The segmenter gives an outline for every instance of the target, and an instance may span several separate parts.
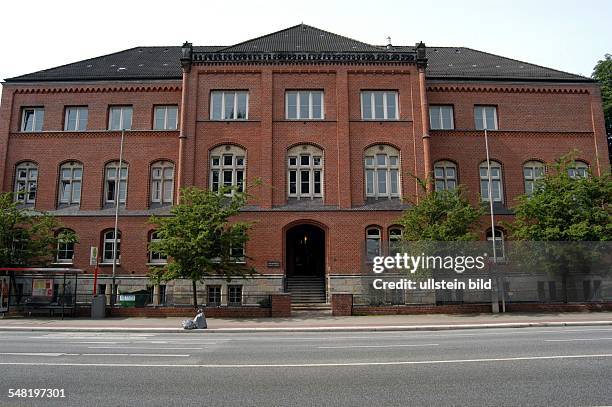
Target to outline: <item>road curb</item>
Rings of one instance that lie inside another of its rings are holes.
[[[473,329],[518,328],[541,327],[563,327],[586,326],[612,326],[612,321],[547,321],[545,322],[505,323],[475,324],[452,324],[430,325],[400,325],[378,326],[347,326],[293,327],[268,327],[256,328],[252,327],[238,328],[212,328],[204,330],[186,330],[179,328],[152,328],[130,327],[41,327],[19,326],[0,326],[0,332],[113,332],[136,333],[176,333],[183,332],[201,334],[226,333],[296,332],[378,332],[401,331],[437,331],[450,330]]]

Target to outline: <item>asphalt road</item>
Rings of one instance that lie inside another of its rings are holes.
[[[428,332],[399,332],[218,334],[187,332],[181,334],[0,332],[0,406],[208,406],[278,406],[351,406],[468,405],[591,406],[612,405],[612,327],[573,327],[467,330]],[[40,389],[64,389],[65,399],[9,397],[9,389]]]

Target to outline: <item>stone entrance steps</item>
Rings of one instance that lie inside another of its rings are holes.
[[[287,277],[287,291],[292,295],[292,303],[297,304],[320,304],[326,302],[325,287],[325,277],[297,276]]]
[[[324,303],[292,303],[292,316],[331,316],[332,312],[331,305]]]

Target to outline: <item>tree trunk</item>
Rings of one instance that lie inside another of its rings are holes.
[[[193,304],[196,309],[198,307],[197,290],[196,281],[192,279],[193,300]]]

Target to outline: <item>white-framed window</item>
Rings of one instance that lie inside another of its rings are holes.
[[[361,104],[362,120],[397,120],[399,116],[398,107],[398,91],[361,91]]]
[[[242,305],[242,291],[243,293],[242,285],[228,285],[228,305],[231,306],[238,306]]]
[[[23,204],[35,204],[37,189],[38,168],[36,163],[31,162],[22,162],[16,166],[15,181],[15,185],[14,189],[16,202]]]
[[[174,176],[174,163],[167,161],[157,161],[151,165],[151,203],[162,205],[172,204],[173,198]]]
[[[210,120],[248,120],[248,103],[249,95],[247,91],[211,91],[210,116]]]
[[[501,163],[494,161],[490,161],[491,173],[492,194],[493,202],[503,202],[503,189],[502,178]],[[479,165],[480,189],[481,197],[482,201],[489,201],[489,181],[487,164],[486,160]]]
[[[524,185],[525,189],[525,194],[529,196],[534,192],[535,186],[537,180],[543,178],[545,173],[545,168],[543,163],[539,161],[527,161],[523,166]]]
[[[109,118],[108,129],[117,131],[118,130],[130,130],[132,126],[132,122],[133,110],[132,106],[111,106],[109,109]]]
[[[496,227],[495,230],[495,261],[499,261],[503,260],[505,256],[505,252],[504,233],[501,229]],[[488,229],[486,234],[487,240],[492,246],[493,238],[492,230]],[[491,258],[493,258],[493,254],[491,252]]]
[[[114,258],[119,265],[121,258],[121,231],[118,231],[117,236],[116,256],[115,253],[115,239],[114,230],[108,230],[103,233],[102,249],[102,263],[107,264],[112,264]]]
[[[127,195],[128,163],[123,162],[119,171],[119,161],[113,161],[105,165],[105,185],[104,200],[105,204],[115,204],[115,201],[117,193],[117,182],[118,186],[119,203],[125,204]]]
[[[161,105],[159,106],[155,106],[154,111],[154,130],[176,130],[178,126],[178,106],[174,105]]]
[[[60,169],[60,173],[58,197],[58,203],[61,205],[77,205],[80,203],[81,195],[83,171],[83,165],[79,162],[73,161],[61,165]]]
[[[210,151],[210,187],[212,191],[218,191],[223,187],[236,187],[239,192],[243,192],[244,188],[246,165],[246,151],[240,147],[232,145],[223,145],[215,148]],[[234,192],[233,189],[230,194]]]
[[[230,247],[230,257],[233,263],[244,263],[246,262],[245,251],[245,244],[243,243],[233,243]]]
[[[210,306],[220,306],[221,304],[221,286],[219,285],[207,285],[207,305]]]
[[[315,199],[323,196],[323,175],[324,165],[323,150],[313,145],[299,145],[288,150],[287,158],[288,178],[288,196],[296,199],[306,198]]]
[[[382,252],[382,235],[381,228],[377,226],[373,226],[366,229],[366,260],[371,263],[376,256],[381,256]]]
[[[87,129],[88,117],[88,107],[84,106],[67,106],[65,110],[64,131],[84,131]]]
[[[430,105],[429,109],[430,125],[431,130],[450,130],[454,129],[453,105]]]
[[[164,255],[158,252],[152,251],[154,250],[149,250],[149,263],[152,264],[166,264],[167,262],[167,256]],[[149,243],[151,243],[156,242],[160,240],[156,231],[153,231],[149,233]]]
[[[74,250],[75,242],[66,242],[61,240],[61,238],[57,241],[56,258],[56,263],[68,264],[72,264],[74,259]]]
[[[324,117],[324,110],[323,91],[287,91],[285,95],[286,103],[286,119],[297,119],[304,120],[317,119],[322,120]]]
[[[376,145],[365,150],[365,185],[366,197],[383,198],[395,198],[401,196],[400,169],[400,159],[399,150],[393,147],[386,145]]]
[[[588,164],[582,161],[575,161],[568,169],[568,175],[572,178],[587,178],[589,174],[588,171],[589,167]]]
[[[434,172],[435,190],[438,191],[451,190],[457,187],[457,168],[456,164],[450,161],[439,161],[434,164]]]
[[[391,227],[389,230],[388,242],[389,248],[389,255],[394,256],[401,252],[401,245],[403,230],[399,227]]]
[[[44,119],[44,107],[26,107],[22,109],[22,113],[21,132],[37,132],[42,131]]]
[[[478,105],[474,107],[475,130],[480,130],[498,130],[498,125],[497,110],[496,106],[490,106]]]

